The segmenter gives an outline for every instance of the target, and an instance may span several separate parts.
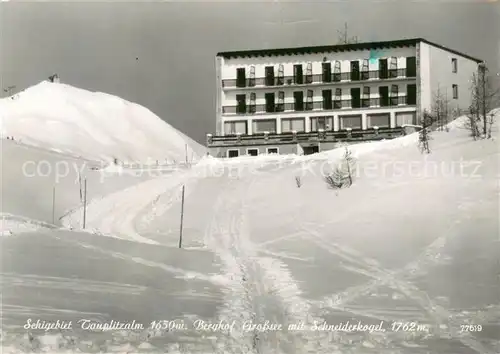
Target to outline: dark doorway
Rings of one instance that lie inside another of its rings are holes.
[[[383,87],[379,87],[380,105],[382,107],[389,106],[389,88],[386,86],[381,86]]]
[[[351,107],[354,108],[360,108],[361,106],[361,93],[360,88],[351,88]]]
[[[332,72],[331,63],[327,62],[329,63],[322,63],[322,81],[325,82],[331,82],[332,80]]]
[[[387,59],[380,59],[379,62],[379,77],[380,79],[384,79],[388,78],[388,66]]]
[[[297,64],[295,65],[294,66],[294,83],[297,84],[303,84],[303,73],[302,64]]]
[[[415,105],[417,100],[416,84],[410,84],[408,85],[407,86],[407,104],[410,105]]]
[[[273,93],[265,93],[265,98],[266,112],[275,112],[275,94]]]
[[[304,155],[309,155],[320,152],[319,151],[319,146],[317,145],[313,146],[305,146],[301,147],[303,148]]]
[[[265,85],[268,86],[274,86],[275,84],[274,67],[272,66],[269,66],[265,67]]]
[[[237,94],[236,97],[237,104],[236,111],[239,114],[245,114],[246,112],[246,95],[244,94]]]
[[[351,67],[351,79],[352,81],[356,81],[360,79],[360,74],[359,61],[351,61],[350,65]]]
[[[303,92],[301,91],[297,91],[293,93],[294,99],[294,110],[297,111],[303,111],[304,109],[304,105]]]
[[[406,60],[406,77],[416,77],[416,57],[408,57]]]
[[[246,87],[246,73],[245,68],[237,68],[237,73],[236,86],[239,87]]]

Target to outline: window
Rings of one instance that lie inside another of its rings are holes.
[[[276,133],[276,120],[274,119],[255,119],[253,122],[253,133],[257,133],[256,134],[265,132]]]
[[[325,116],[323,117],[311,117],[311,131],[317,131],[320,129],[326,130],[324,131],[332,130],[332,125],[333,117],[331,116]]]
[[[294,110],[297,111],[302,111],[304,110],[303,97],[303,92],[301,91],[297,91],[293,93],[294,97]]]
[[[250,87],[254,87],[255,85],[255,66],[252,65],[250,68],[250,76],[248,82],[248,86]]]
[[[248,148],[247,151],[247,155],[254,156],[258,156],[259,154],[259,149],[257,148]]]
[[[361,80],[368,80],[369,78],[369,61],[368,59],[364,59],[363,62],[363,64],[361,72]]]
[[[341,109],[342,107],[342,89],[340,88],[336,88],[335,90],[334,107],[336,109]]]
[[[274,67],[272,66],[266,66],[265,69],[265,85],[268,86],[274,86],[275,77],[274,76]]]
[[[341,80],[341,63],[340,61],[336,61],[335,63],[333,79],[334,82],[340,82]]]
[[[239,155],[239,150],[235,149],[231,149],[227,151],[227,157],[231,158],[238,157]]]
[[[267,149],[267,153],[270,154],[278,154],[278,147],[268,147]]]
[[[451,60],[452,64],[452,71],[453,73],[457,73],[458,71],[458,63],[456,58],[452,58]]]
[[[278,102],[276,105],[276,112],[284,112],[285,110],[285,91],[279,91],[278,94]]]
[[[391,105],[398,105],[399,103],[399,99],[398,95],[399,95],[398,85],[391,85],[391,97],[390,102],[391,100]]]
[[[256,113],[256,93],[250,93],[250,103],[248,108],[248,112],[251,113]]]
[[[322,90],[323,104],[323,109],[326,110],[330,110],[333,108],[332,95],[332,90],[330,89],[326,90]]]
[[[295,131],[298,132],[304,132],[305,130],[305,119],[303,118],[289,118],[285,119],[282,119],[282,131],[283,133]]]
[[[397,57],[391,57],[390,62],[389,76],[390,78],[394,78],[398,77],[397,68]]]
[[[380,59],[379,62],[379,77],[380,79],[384,79],[388,78],[388,66],[387,59]]]
[[[378,127],[390,127],[390,114],[386,113],[382,113],[384,114],[371,114],[367,116],[367,126],[370,128],[377,126]]]
[[[453,95],[453,99],[458,99],[458,85],[454,84],[453,86],[452,84]]]
[[[350,64],[351,69],[351,73],[350,80],[352,81],[356,81],[360,79],[359,61],[351,61]]]
[[[362,103],[362,107],[370,107],[370,87],[366,86],[364,87],[363,88],[363,94]]]
[[[246,112],[246,99],[245,94],[237,94],[236,97],[237,104],[236,111],[237,114],[245,114]]]
[[[349,128],[354,129],[361,129],[361,123],[362,119],[361,115],[352,115],[348,116],[340,116],[340,128],[343,129]]]
[[[416,113],[414,112],[397,112],[396,115],[396,126],[402,126],[406,124],[416,124]]]
[[[313,81],[312,68],[312,64],[310,61],[308,64],[307,62],[306,73],[306,84],[312,83]]]
[[[303,71],[302,64],[297,64],[295,65],[294,66],[294,83],[297,84],[303,84]]]
[[[314,96],[313,90],[307,90],[306,106],[306,110],[312,110],[313,108],[313,94]]]
[[[406,77],[416,77],[416,57],[407,57],[406,60]]]
[[[227,135],[235,135],[239,133],[242,134],[247,134],[247,122],[245,121],[230,121],[228,122],[224,122],[224,134]]]
[[[283,64],[279,64],[278,70],[277,85],[284,85],[284,68]]]
[[[322,65],[322,81],[325,82],[331,82],[332,80],[332,72],[331,63],[329,62],[323,62]]]
[[[246,75],[245,68],[237,68],[237,73],[236,86],[239,87],[246,87]]]
[[[416,105],[417,98],[416,91],[416,84],[411,84],[407,85],[407,104],[410,105]]]
[[[275,112],[275,94],[273,93],[265,93],[265,106],[266,112]]]
[[[361,106],[360,92],[361,92],[360,88],[351,88],[351,107],[354,108],[360,108]]]

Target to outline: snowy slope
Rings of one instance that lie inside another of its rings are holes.
[[[44,81],[14,96],[0,100],[0,129],[2,138],[13,136],[16,141],[94,160],[102,160],[109,161],[115,158],[125,162],[184,161],[188,144],[188,159],[204,156],[204,148],[162,120],[146,108],[112,95],[80,89],[68,85]]]

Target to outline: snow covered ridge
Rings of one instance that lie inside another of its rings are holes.
[[[139,105],[105,93],[93,92],[73,87],[69,85],[44,81],[8,98],[0,99],[0,128],[2,137],[13,137],[15,141],[97,161],[118,161],[127,163],[142,162],[146,160],[173,161],[193,161],[205,154],[205,148],[177,130],[147,109]]]
[[[40,221],[34,220],[21,216],[11,214],[7,213],[0,213],[0,236],[10,236],[16,234],[27,232],[32,232],[44,228],[53,228],[56,226]]]

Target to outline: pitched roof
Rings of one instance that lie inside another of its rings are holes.
[[[477,62],[482,62],[482,60],[432,42],[422,38],[415,38],[411,39],[405,39],[389,41],[369,42],[349,44],[332,45],[289,48],[250,50],[220,52],[216,55],[228,59],[242,57],[250,57],[281,56],[319,53],[352,51],[361,50],[373,50],[387,48],[409,47],[414,46],[418,43],[422,42]]]

